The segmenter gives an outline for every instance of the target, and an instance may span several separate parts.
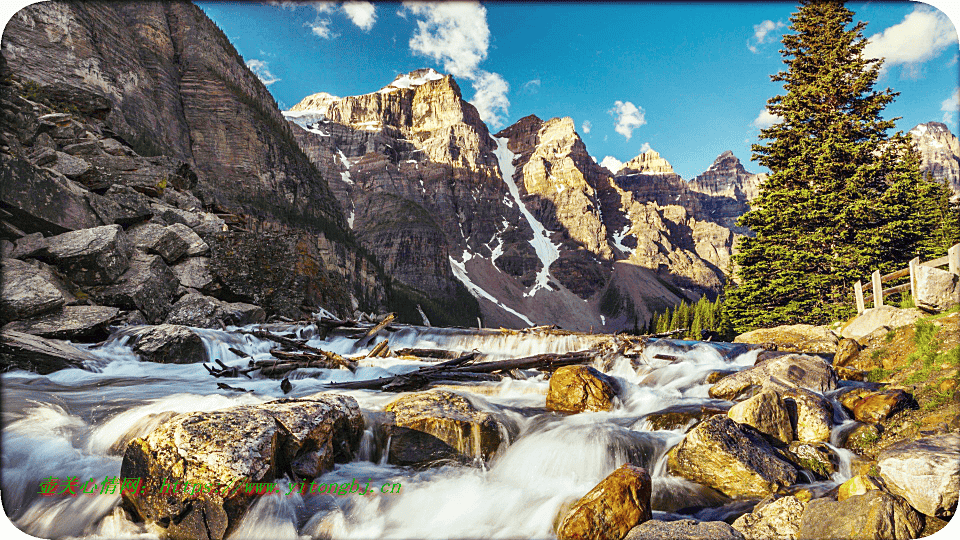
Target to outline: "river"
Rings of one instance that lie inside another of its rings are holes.
[[[705,378],[710,372],[753,366],[757,352],[722,344],[662,340],[650,342],[638,358],[616,357],[594,365],[619,381],[622,391],[613,410],[563,416],[544,410],[549,382],[540,375],[455,389],[481,407],[500,412],[518,427],[515,438],[504,444],[490,462],[419,469],[385,464],[384,453],[389,441],[377,440],[369,419],[402,394],[361,390],[337,391],[357,398],[368,424],[359,455],[351,463],[339,464],[316,482],[371,482],[371,491],[386,483],[400,483],[399,493],[347,496],[280,494],[260,497],[230,538],[552,538],[557,514],[565,503],[579,498],[613,470],[628,461],[647,467],[653,478],[654,519],[676,519],[680,510],[698,519],[721,519],[744,506],[666,472],[665,453],[683,438],[682,430],[652,430],[646,416],[673,406],[712,404]],[[427,364],[394,358],[364,359],[355,373],[344,370],[311,370],[291,379],[293,390],[285,396],[276,379],[215,379],[199,364],[176,365],[141,362],[126,343],[129,337],[119,332],[108,343],[92,350],[102,362],[88,370],[68,369],[45,375],[16,371],[2,374],[3,415],[2,498],[6,513],[22,531],[43,538],[155,538],[144,526],[125,519],[118,495],[40,497],[38,486],[43,479],[77,477],[81,482],[119,475],[122,458],[119,445],[156,427],[159,413],[203,411],[317,393],[325,382],[375,378],[414,370]],[[389,336],[392,349],[409,347],[481,352],[481,359],[517,358],[542,353],[562,353],[590,348],[600,337],[588,335],[528,335],[472,330],[398,326]],[[258,359],[268,359],[275,344],[229,329],[225,331],[200,330],[209,356],[231,366],[245,366],[248,360],[228,350],[232,347]],[[349,337],[318,338],[314,325],[283,328],[309,340],[308,345],[345,355],[364,354],[373,344],[359,350]],[[242,393],[216,388],[219,381],[251,391]],[[849,476],[849,466],[832,478],[838,482]],[[664,354],[679,357],[677,362],[654,358]]]

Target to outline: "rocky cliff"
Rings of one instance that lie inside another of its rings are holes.
[[[960,197],[960,142],[956,136],[950,132],[945,124],[937,122],[929,122],[915,126],[909,133],[921,155],[921,171],[931,174],[933,178],[945,183],[950,187],[955,197]]]
[[[112,185],[127,185],[147,195],[170,182],[198,201],[204,209],[230,215],[238,227],[251,231],[302,234],[337,290],[347,295],[333,303],[341,307],[383,308],[387,300],[383,277],[372,259],[363,255],[350,235],[344,212],[321,174],[300,149],[268,91],[246,66],[224,34],[194,5],[186,2],[43,2],[18,11],[3,34],[3,54],[12,76],[22,79],[25,97],[57,106],[67,112],[82,112],[99,124],[101,134],[129,147],[133,156],[91,156],[78,158],[92,166],[84,176],[75,178],[83,187],[102,192]],[[24,199],[11,196],[4,205],[19,209]],[[163,162],[151,170],[139,164],[145,159]],[[61,223],[63,231],[95,223]],[[86,111],[77,109],[76,95],[83,95]]]

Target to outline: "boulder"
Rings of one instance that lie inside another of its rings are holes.
[[[66,153],[57,151],[55,154],[56,158],[54,162],[47,166],[70,179],[80,181],[93,173],[94,169],[90,163],[83,159]]]
[[[711,416],[719,414],[726,414],[729,409],[729,403],[723,402],[717,402],[710,405],[673,405],[657,412],[650,414],[645,418],[649,425],[643,429],[656,430],[675,430],[688,428]]]
[[[635,526],[651,519],[652,515],[650,503],[652,482],[649,474],[646,469],[629,464],[624,464],[605,478],[575,504],[562,520],[557,531],[557,540],[620,540]]]
[[[804,509],[804,503],[795,496],[787,495],[754,509],[753,512],[742,515],[733,522],[732,527],[739,532],[748,540],[795,540],[800,527],[800,522]]]
[[[874,478],[867,475],[859,474],[841,484],[837,493],[837,500],[842,502],[849,498],[867,493],[868,491],[881,489],[881,483]]]
[[[804,324],[788,325],[765,329],[758,329],[739,335],[734,339],[734,343],[763,344],[761,345],[775,344],[777,350],[794,352],[823,353],[834,354],[839,338],[832,330],[825,326],[816,326]]]
[[[131,242],[137,247],[151,253],[159,254],[169,264],[173,264],[188,252],[190,244],[174,231],[159,224],[149,222],[131,228],[127,231]]]
[[[783,398],[777,393],[771,390],[765,390],[752,397],[731,407],[728,412],[728,417],[741,424],[749,425],[783,444],[789,444],[793,439],[793,429],[791,425],[790,416]]]
[[[858,388],[846,392],[840,396],[840,403],[849,410],[857,421],[873,424],[878,424],[901,410],[916,405],[913,397],[902,389],[888,389],[875,391],[864,388]]]
[[[90,294],[102,304],[117,306],[126,309],[136,309],[142,312],[150,322],[156,323],[164,320],[177,293],[178,281],[176,276],[163,261],[160,256],[137,252],[130,261],[130,267],[115,284],[103,287],[90,288]]]
[[[202,339],[198,334],[188,327],[180,325],[168,324],[161,324],[154,326],[146,326],[132,330],[127,334],[133,336],[132,345],[132,350],[141,356],[140,360],[168,364],[184,364],[205,362],[210,361]]]
[[[0,319],[6,321],[31,317],[60,308],[64,305],[64,297],[58,289],[41,276],[39,270],[31,265],[16,259],[3,259],[2,264],[2,282],[0,292]]]
[[[846,540],[878,540],[885,539],[896,540],[917,538],[923,526],[922,517],[903,500],[882,490],[873,490],[860,495],[854,496],[842,501],[836,501],[826,498],[812,500],[807,504],[800,521],[800,526],[797,536],[797,540],[819,540],[827,538],[842,538]]]
[[[46,245],[45,240],[42,234],[38,232],[27,235],[17,239],[13,250],[9,255],[10,258],[24,259],[36,257]]]
[[[224,323],[239,326],[263,322],[265,315],[264,311],[257,306],[243,303],[233,303],[223,302],[215,298],[196,293],[188,293],[180,298],[172,307],[164,323],[204,328],[220,328],[218,320]]]
[[[833,362],[834,367],[840,366],[844,366],[854,360],[863,347],[856,340],[848,338],[842,338],[837,346]]]
[[[706,521],[702,522],[688,519],[683,519],[672,521],[651,520],[644,522],[630,530],[623,540],[662,540],[666,539],[677,540],[741,540],[745,537],[730,525],[722,521]]]
[[[960,276],[945,270],[920,265],[916,269],[916,291],[914,300],[917,307],[924,310],[935,312],[945,311],[960,304]]]
[[[117,209],[114,218],[114,222],[124,226],[128,226],[148,220],[153,216],[153,211],[149,204],[150,200],[149,198],[129,187],[120,185],[112,185],[104,195],[104,198],[108,199],[117,205]]]
[[[838,380],[836,374],[829,364],[820,357],[807,355],[789,354],[776,357],[750,368],[725,377],[709,389],[709,395],[714,398],[733,399],[754,386],[761,386],[773,377],[787,386],[805,388],[821,393],[836,388]]]
[[[75,305],[82,301],[72,293],[78,292],[78,287],[67,279],[53,266],[38,260],[32,260],[25,261],[35,268],[38,275],[59,290],[64,299],[65,305]]]
[[[912,324],[923,315],[917,309],[902,309],[891,306],[884,305],[878,307],[867,309],[861,314],[849,322],[841,331],[842,337],[858,340],[863,337],[869,335],[881,327],[885,327],[893,329]]]
[[[103,285],[115,282],[129,267],[132,249],[120,225],[109,225],[73,231],[47,238],[45,246],[39,257],[55,265],[75,283],[83,285]]]
[[[116,318],[120,310],[114,307],[100,306],[65,306],[60,310],[37,317],[12,322],[2,327],[4,331],[16,331],[48,338],[78,340],[87,338],[100,339],[106,338],[108,334],[107,326]]]
[[[947,518],[955,514],[958,503],[958,491],[960,491],[960,434],[950,433],[948,434],[925,437],[914,441],[906,440],[892,445],[883,450],[878,457],[877,465],[881,476],[890,491],[905,498],[913,508],[926,515]]]
[[[555,371],[551,377],[546,402],[547,409],[562,412],[576,413],[586,411],[606,411],[611,409],[618,389],[616,381],[612,378],[591,367],[578,365],[561,367]]]
[[[389,463],[399,465],[425,464],[442,460],[472,461],[477,459],[490,460],[503,441],[501,433],[506,432],[504,424],[497,414],[480,410],[464,397],[449,391],[434,390],[404,396],[387,405],[385,411],[390,414],[386,427],[391,440],[388,459]]]
[[[171,205],[184,210],[194,212],[202,209],[202,202],[189,192],[173,189],[166,189],[163,194],[163,201]]]
[[[281,476],[288,475],[293,482],[312,479],[333,468],[334,462],[349,462],[358,448],[363,429],[363,420],[357,402],[351,397],[328,394],[316,394],[302,399],[282,399],[258,405],[246,405],[210,411],[181,414],[165,422],[148,435],[131,441],[124,452],[119,476],[144,479],[140,493],[123,492],[122,506],[138,520],[145,521],[167,538],[181,540],[201,538],[221,540],[235,530],[249,506]]]
[[[188,244],[188,248],[185,255],[189,257],[194,257],[205,254],[209,252],[209,247],[194,230],[180,223],[175,223],[166,228],[178,235],[182,240]]]
[[[72,368],[82,368],[89,364],[99,363],[100,359],[85,349],[77,347],[68,342],[44,338],[11,330],[4,330],[0,335],[0,371],[7,371],[11,369],[23,369],[43,374],[47,374],[61,369]]]
[[[8,154],[0,154],[0,204],[15,217],[19,228],[28,233],[41,232],[54,235],[74,230],[96,227],[102,224],[88,202],[87,191],[67,178],[52,171],[38,168],[24,158],[10,158]]]
[[[762,497],[781,488],[795,483],[798,477],[796,468],[789,462],[758,432],[749,427],[744,427],[725,416],[713,416],[692,429],[679,444],[668,453],[669,472],[714,488],[730,497]]]
[[[857,422],[852,429],[845,432],[841,438],[841,446],[850,449],[860,449],[868,447],[875,443],[880,438],[880,432],[876,426],[872,424],[866,424]]]
[[[210,259],[206,257],[191,257],[171,267],[172,272],[176,275],[179,281],[183,286],[199,290],[207,290],[216,283],[210,271]]]
[[[818,442],[829,441],[833,424],[833,409],[830,403],[819,394],[802,388],[794,388],[784,393],[784,398],[788,409],[791,413],[791,420],[794,427],[794,435],[797,440],[805,442]]]
[[[839,459],[834,452],[831,447],[824,443],[820,442],[815,443],[795,441],[789,445],[788,449],[790,453],[794,457],[791,461],[800,467],[813,472],[816,477],[820,479],[828,479],[838,469]]]

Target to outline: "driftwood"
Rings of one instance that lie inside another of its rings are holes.
[[[404,348],[394,351],[397,356],[413,356],[418,358],[439,359],[454,359],[460,356],[459,352],[447,350],[439,349],[409,348]]]
[[[355,371],[357,364],[335,353],[324,351],[308,345],[303,341],[275,335],[269,332],[259,330],[255,330],[251,333],[256,337],[273,341],[281,344],[285,346],[309,352],[326,358],[340,367]]]
[[[216,364],[220,366],[219,368],[212,368],[205,363],[202,365],[212,376],[219,378],[221,377],[236,378],[242,375],[252,379],[248,373],[260,368],[256,367],[249,367],[245,369],[236,366],[232,367],[225,365],[220,359],[215,359]]]
[[[86,362],[96,363],[100,361],[97,357],[85,350],[64,341],[50,339],[11,330],[3,332],[0,336],[0,366],[1,370],[23,369],[43,374],[47,374],[64,368],[83,368]]]
[[[240,392],[250,392],[250,390],[248,390],[238,387],[233,387],[224,383],[217,383],[217,388],[221,389]]]
[[[389,348],[389,340],[385,340],[375,346],[366,356],[366,358],[381,357],[386,357],[390,353]]]
[[[517,359],[471,363],[478,353],[467,353],[453,360],[422,368],[417,371],[400,375],[370,380],[354,381],[326,384],[325,389],[377,389],[385,391],[405,391],[414,390],[441,381],[455,381],[498,380],[495,378],[476,376],[502,372],[507,374],[520,369],[531,369],[552,370],[567,365],[590,363],[598,353],[595,349],[561,354],[543,354]]]
[[[371,328],[356,342],[356,346],[361,347],[366,346],[372,339],[374,335],[392,322],[395,318],[395,314],[390,313],[381,321]]]

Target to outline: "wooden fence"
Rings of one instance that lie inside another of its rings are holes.
[[[883,305],[883,296],[909,290],[912,296],[916,297],[916,266],[938,267],[946,265],[951,273],[960,274],[960,243],[949,248],[947,256],[921,263],[917,257],[911,260],[908,268],[899,270],[889,274],[881,276],[878,270],[873,272],[871,277],[872,293],[868,293],[865,298],[863,291],[863,285],[860,281],[855,284],[855,295],[858,314],[862,314],[865,310],[865,302],[873,300],[874,308]],[[882,283],[908,276],[910,277],[909,282],[885,289],[882,288]]]

